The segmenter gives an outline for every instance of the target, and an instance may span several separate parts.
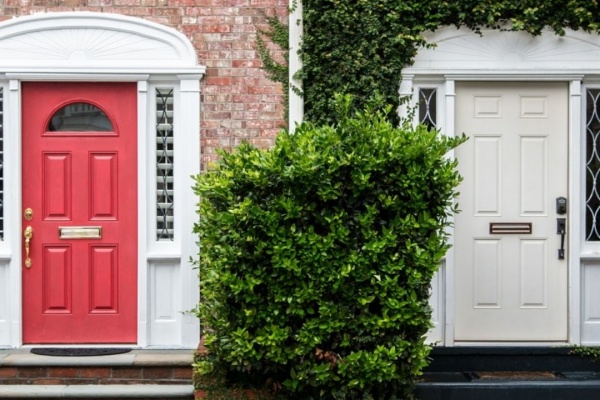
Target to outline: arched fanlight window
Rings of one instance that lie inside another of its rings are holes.
[[[53,115],[48,124],[47,131],[52,132],[83,132],[90,131],[94,132],[103,131],[114,131],[111,121],[103,111],[94,105],[89,103],[79,102],[64,106]]]

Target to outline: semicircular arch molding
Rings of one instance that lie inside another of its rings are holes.
[[[557,35],[550,29],[544,30],[540,36],[534,36],[526,32],[487,29],[478,34],[466,28],[444,27],[435,32],[426,34],[427,42],[435,45],[430,48],[424,48],[419,50],[412,66],[406,69],[404,73],[414,73],[467,74],[472,72],[507,73],[545,73],[549,71],[575,74],[598,73],[600,64],[600,35],[578,31],[567,30],[564,36]]]
[[[139,72],[198,68],[196,53],[190,41],[182,34],[174,29],[143,19],[107,13],[81,12],[62,12],[38,14],[22,17],[0,23],[0,71],[32,69],[88,69],[93,68],[98,71],[119,69]]]

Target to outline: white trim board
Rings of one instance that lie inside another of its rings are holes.
[[[24,81],[44,81],[137,82],[138,96],[138,277],[138,339],[136,345],[142,348],[196,348],[199,338],[199,324],[196,318],[186,311],[194,308],[198,300],[198,287],[195,272],[186,260],[197,255],[198,251],[192,231],[197,200],[191,189],[190,176],[199,173],[200,80],[206,68],[198,65],[194,48],[188,39],[176,30],[141,19],[106,13],[76,12],[42,13],[0,22],[0,85],[4,92],[4,170],[5,188],[4,211],[6,231],[5,240],[0,242],[0,347],[22,347],[21,302],[21,134],[20,83]],[[172,87],[174,91],[175,114],[176,172],[175,206],[176,210],[175,241],[156,241],[149,231],[154,231],[148,222],[156,219],[154,201],[155,141],[151,139],[155,134],[155,91],[157,87]]]
[[[426,35],[427,41],[436,45],[432,48],[424,48],[419,51],[412,66],[403,70],[403,79],[400,86],[400,93],[404,95],[412,94],[413,103],[417,102],[417,88],[422,87],[437,87],[438,125],[443,134],[454,136],[455,113],[454,92],[455,83],[461,81],[560,81],[569,83],[569,146],[568,199],[569,203],[568,244],[567,254],[569,265],[569,339],[565,344],[597,344],[600,331],[600,307],[596,306],[599,297],[590,289],[600,287],[600,274],[596,268],[600,263],[600,242],[585,242],[582,238],[584,215],[584,185],[583,168],[585,147],[585,130],[584,96],[586,85],[597,85],[600,77],[600,35],[568,30],[564,36],[557,36],[549,29],[544,30],[540,36],[534,37],[527,33],[484,29],[481,36],[465,28],[446,27]],[[454,342],[454,258],[451,249],[445,263],[443,296],[445,329],[442,333],[429,337],[430,341],[448,346],[473,344]],[[399,109],[400,116],[407,116],[408,107],[404,106]],[[507,343],[487,343],[481,345],[507,345]],[[528,345],[542,345],[542,342]]]

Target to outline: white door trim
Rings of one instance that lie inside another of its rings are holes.
[[[21,275],[21,163],[25,161],[21,159],[21,81],[90,81],[137,82],[138,100],[138,250],[138,347],[173,347],[196,348],[199,337],[199,325],[195,316],[184,312],[194,308],[198,300],[197,277],[187,259],[197,256],[198,250],[192,233],[197,199],[190,188],[192,184],[190,176],[200,172],[200,122],[200,80],[206,70],[196,62],[197,55],[190,41],[178,31],[145,20],[112,14],[84,12],[60,12],[27,16],[0,23],[0,84],[4,97],[4,198],[5,238],[0,243],[0,279],[0,295],[0,347],[18,347],[22,346]],[[175,175],[175,239],[171,241],[158,241],[155,234],[155,203],[156,140],[151,139],[156,135],[155,90],[164,87],[174,88],[175,119],[174,139],[176,156]],[[128,51],[133,46],[140,51]]]
[[[403,70],[403,78],[400,88],[400,95],[412,95],[414,105],[418,100],[418,87],[435,87],[438,92],[438,127],[445,135],[454,136],[455,113],[454,90],[456,81],[560,81],[569,83],[569,185],[568,189],[569,209],[568,238],[569,288],[569,344],[580,344],[582,336],[583,313],[582,270],[586,263],[600,266],[600,246],[583,242],[581,238],[582,224],[585,216],[582,211],[584,201],[582,167],[583,163],[585,118],[582,96],[582,82],[597,82],[600,75],[600,36],[583,32],[567,30],[565,36],[559,37],[547,29],[541,36],[535,37],[523,32],[504,32],[484,29],[482,37],[465,28],[446,27],[427,35],[428,40],[437,44],[436,48],[420,50],[412,66]],[[474,344],[470,343],[454,343],[454,255],[451,249],[445,260],[445,287],[442,291],[445,295],[445,328],[441,336],[430,338],[447,346]],[[403,106],[399,109],[400,116],[409,116],[409,107]],[[533,343],[522,343],[529,346]]]

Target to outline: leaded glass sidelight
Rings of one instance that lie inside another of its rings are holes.
[[[173,197],[174,189],[174,168],[173,127],[173,88],[165,89],[161,88],[156,90],[156,234],[157,240],[174,240],[174,201]]]
[[[437,128],[437,122],[436,118],[437,112],[437,90],[434,88],[420,88],[418,94],[419,92],[419,105],[418,109],[419,123],[423,124],[431,128]]]
[[[586,96],[586,168],[585,174],[586,180],[586,241],[600,241],[600,89],[588,89]]]
[[[4,195],[4,184],[3,165],[4,161],[3,154],[4,156],[3,139],[4,114],[3,109],[3,91],[0,87],[0,241],[3,240],[4,234],[4,211],[3,207]]]

